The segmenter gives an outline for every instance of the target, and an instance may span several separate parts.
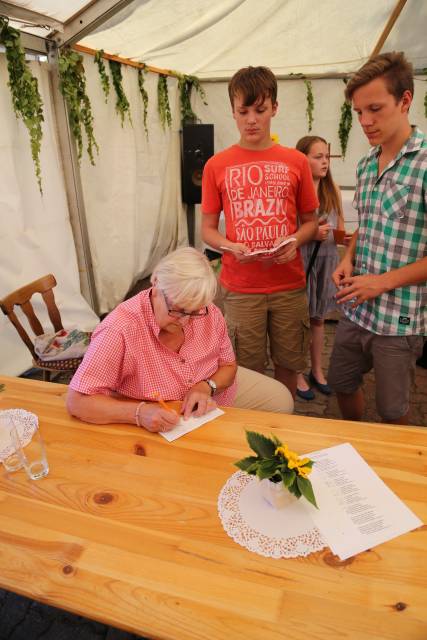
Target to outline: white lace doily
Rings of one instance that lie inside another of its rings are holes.
[[[258,479],[239,470],[230,477],[220,492],[218,500],[218,512],[223,526],[228,535],[236,542],[251,551],[267,557],[280,558],[288,558],[308,555],[322,549],[327,546],[320,533],[299,501],[280,509],[276,510],[261,496]]]
[[[24,446],[30,442],[32,436],[38,425],[38,417],[32,413],[22,409],[9,409],[0,411],[0,460],[3,460],[14,453],[14,447],[10,440],[10,427],[14,425],[16,427],[22,446]]]

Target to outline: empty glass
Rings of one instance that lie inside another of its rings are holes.
[[[29,479],[36,480],[45,477],[49,472],[49,467],[44,443],[38,427],[35,430],[29,443],[22,447],[18,432],[14,425],[10,430],[11,439],[13,443],[16,453],[20,459]]]
[[[1,460],[7,472],[15,472],[23,467],[22,456],[14,448],[11,438],[9,439],[9,443],[6,439],[3,443],[8,445],[9,455]],[[15,427],[9,412],[0,412],[0,429],[6,438],[9,438],[10,430]]]

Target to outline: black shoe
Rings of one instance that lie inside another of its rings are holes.
[[[328,384],[322,384],[317,381],[312,372],[311,370],[309,374],[309,379],[310,383],[314,386],[323,394],[328,396],[332,394],[332,390]]]
[[[297,388],[296,395],[301,398],[307,401],[313,400],[315,397],[315,393],[311,390],[313,389],[301,390]]]

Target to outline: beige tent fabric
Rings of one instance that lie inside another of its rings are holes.
[[[41,154],[43,197],[40,195],[31,157],[29,135],[22,121],[17,120],[13,111],[10,93],[7,86],[8,78],[5,56],[0,54],[0,112],[1,132],[0,159],[0,209],[1,213],[0,236],[0,297],[50,272],[55,275],[58,285],[55,290],[55,296],[65,327],[78,326],[85,330],[90,330],[98,323],[98,319],[81,295],[75,249],[70,223],[61,165],[58,150],[55,119],[50,98],[50,87],[47,65],[33,62],[31,68],[39,83],[39,88],[44,104],[43,140]],[[0,313],[0,374],[15,376],[31,366],[31,355],[6,316]],[[47,314],[43,313],[44,326],[49,329]],[[37,307],[37,313],[46,307],[41,303]]]
[[[81,176],[95,280],[101,313],[109,311],[121,301],[136,279],[149,275],[159,259],[179,245],[188,244],[186,215],[181,199],[180,168],[180,120],[177,79],[168,78],[169,97],[173,119],[171,130],[161,128],[157,111],[157,74],[148,73],[145,77],[146,89],[149,95],[148,112],[148,140],[143,125],[143,105],[138,86],[137,69],[122,64],[123,87],[130,104],[132,126],[127,118],[122,129],[120,117],[115,111],[115,93],[112,85],[107,105],[104,98],[97,68],[91,55],[84,55],[84,63],[87,80],[87,89],[91,100],[94,117],[94,131],[100,150],[94,168],[85,154],[81,166]]]
[[[349,72],[358,68],[372,52],[396,4],[396,0],[360,0],[356,2],[349,0],[285,0],[219,0],[213,3],[209,0],[156,0],[156,2],[132,3],[133,12],[120,22],[118,16],[95,32],[85,37],[81,43],[93,48],[99,48],[164,68],[171,68],[202,77],[229,78],[238,68],[249,65],[268,65],[276,74]],[[422,58],[417,58],[417,65],[427,66],[427,52],[424,46],[427,3],[410,0],[402,13],[410,27],[401,33],[398,21],[395,27],[398,47],[404,37],[408,56],[423,50]],[[418,43],[411,39],[418,36]],[[424,33],[421,27],[424,22]]]

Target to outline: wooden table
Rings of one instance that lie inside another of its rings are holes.
[[[46,442],[51,471],[45,479],[30,483],[23,472],[8,475],[0,471],[0,586],[35,599],[152,638],[184,640],[273,640],[366,639],[425,640],[427,636],[427,603],[426,526],[342,562],[327,549],[304,558],[276,560],[264,558],[239,547],[224,531],[217,514],[217,494],[234,470],[233,462],[248,453],[243,429],[248,428],[276,434],[298,452],[306,452],[350,441],[384,481],[423,521],[427,521],[425,466],[427,447],[427,430],[338,421],[229,409],[223,417],[172,443],[136,427],[123,425],[94,426],[69,418],[64,406],[65,386],[0,376],[7,389],[0,396],[0,409],[19,407],[36,413]]]

